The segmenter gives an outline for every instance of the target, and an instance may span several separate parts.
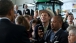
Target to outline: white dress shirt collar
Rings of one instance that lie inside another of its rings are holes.
[[[11,20],[9,18],[5,17],[0,17],[0,21],[2,19],[6,19]]]

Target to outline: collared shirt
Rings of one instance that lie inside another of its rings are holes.
[[[6,19],[11,20],[9,18],[5,17],[0,17],[0,21],[2,19]]]
[[[44,30],[44,32],[45,34],[48,28],[49,24],[48,25],[44,27],[44,26],[43,24]]]
[[[68,25],[70,26],[74,26],[74,23],[70,24]]]
[[[28,13],[27,9],[24,9],[26,13]]]
[[[24,9],[25,11],[27,10],[25,9]]]
[[[52,42],[53,38],[54,40],[55,33],[52,31],[50,38],[50,42]]]
[[[55,35],[61,28],[57,31],[56,32],[55,34],[53,31],[52,31],[50,35],[50,42],[52,42],[52,40],[53,40]]]

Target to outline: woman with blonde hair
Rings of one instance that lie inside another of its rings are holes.
[[[21,25],[25,27],[26,27],[27,32],[29,36],[29,38],[32,36],[30,30],[30,25],[28,21],[23,17],[25,16],[19,15],[21,16],[17,16],[15,20],[15,22],[17,25]]]

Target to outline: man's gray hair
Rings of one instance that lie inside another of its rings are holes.
[[[71,29],[76,36],[76,26],[69,26],[67,29],[68,33]]]

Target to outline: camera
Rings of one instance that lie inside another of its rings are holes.
[[[44,32],[44,28],[41,26],[39,26],[38,28],[40,31],[41,29],[43,33]]]

